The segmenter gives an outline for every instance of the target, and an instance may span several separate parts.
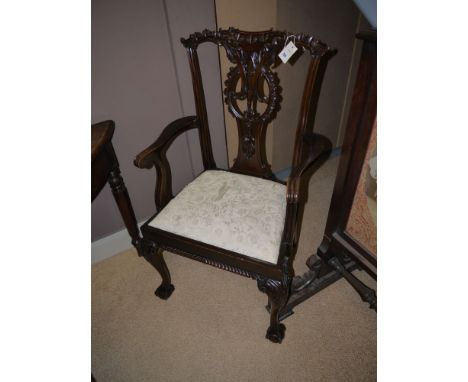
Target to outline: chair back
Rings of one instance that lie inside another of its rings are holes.
[[[278,55],[291,40],[301,53],[305,51],[310,54],[311,60],[304,89],[296,136],[292,167],[299,164],[302,157],[302,147],[303,137],[312,132],[313,126],[310,122],[314,116],[318,98],[318,94],[325,67],[323,58],[329,56],[332,51],[326,44],[311,36],[277,31],[248,32],[230,28],[226,30],[220,29],[216,31],[205,30],[200,33],[194,33],[187,39],[180,39],[188,52],[193,84],[197,116],[200,123],[199,131],[202,149],[202,156],[205,169],[215,168],[211,146],[205,100],[197,52],[198,45],[205,42],[215,43],[225,49],[228,60],[234,65],[230,68],[224,83],[224,97],[229,111],[236,120],[238,131],[238,154],[230,171],[261,177],[275,179],[266,155],[266,133],[268,126],[280,109],[282,99],[280,82],[277,74],[274,70],[281,62]]]

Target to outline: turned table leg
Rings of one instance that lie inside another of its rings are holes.
[[[131,236],[133,246],[137,249],[137,250],[140,255],[140,242],[141,240],[134,211],[132,207],[129,195],[126,187],[120,172],[120,169],[118,163],[110,172],[108,179],[112,192],[129,235]]]

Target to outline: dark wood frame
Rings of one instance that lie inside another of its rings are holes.
[[[326,44],[311,36],[274,31],[246,32],[231,28],[227,30],[210,31],[206,30],[181,40],[187,50],[192,76],[197,116],[182,117],[167,126],[156,141],[136,157],[135,165],[140,168],[156,168],[157,182],[155,193],[156,215],[152,216],[141,228],[143,236],[140,253],[160,272],[162,282],[155,292],[160,298],[167,299],[175,289],[161,251],[166,250],[257,280],[259,290],[269,295],[270,323],[266,337],[273,342],[281,342],[284,337],[285,327],[280,323],[281,311],[288,301],[294,276],[293,263],[297,247],[309,175],[328,155],[332,144],[324,137],[313,133],[313,124],[321,83],[328,59],[334,52]],[[291,38],[301,52],[308,52],[311,58],[304,90],[296,134],[291,174],[286,185],[287,191],[285,196],[287,203],[284,229],[277,264],[269,263],[154,228],[148,224],[173,197],[171,171],[166,152],[176,138],[190,129],[197,129],[199,134],[204,170],[217,169],[213,156],[203,87],[197,52],[198,45],[208,42],[224,47],[228,58],[234,65],[229,71],[224,90],[225,101],[231,114],[236,118],[239,138],[238,153],[233,165],[228,171],[259,177],[283,183],[274,176],[266,157],[265,143],[266,129],[280,108],[281,92],[278,76],[272,69],[279,65],[278,54]],[[263,112],[256,107],[264,103]],[[265,83],[268,88],[268,95],[264,91]],[[240,81],[240,91],[235,90]],[[241,102],[247,106],[242,111]]]
[[[377,309],[377,297],[375,291],[369,288],[342,266],[345,259],[350,258],[354,261],[375,279],[377,278],[377,257],[351,236],[346,229],[365,158],[377,112],[377,44],[376,31],[365,31],[356,36],[363,41],[360,64],[355,85],[347,128],[342,149],[342,153],[337,174],[323,241],[318,249],[317,254],[323,262],[328,263],[347,279],[360,295],[363,300],[369,303],[371,308]]]

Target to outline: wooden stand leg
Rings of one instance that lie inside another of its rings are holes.
[[[339,257],[334,256],[327,262],[332,266],[346,279],[357,292],[360,296],[363,301],[369,303],[371,309],[377,310],[377,297],[375,291],[364,284],[357,278],[346,269],[338,258]]]
[[[266,278],[257,280],[259,290],[268,295],[270,310],[270,325],[266,334],[266,338],[275,343],[281,343],[285,335],[285,328],[284,324],[281,324],[279,315],[280,311],[286,303],[288,298],[290,286],[290,280],[287,282],[269,279]]]
[[[162,284],[155,290],[155,295],[164,300],[166,300],[170,297],[173,292],[175,288],[171,283],[171,276],[163,256],[162,250],[156,246],[157,245],[153,242],[142,238],[141,246],[144,258],[157,270],[160,275],[162,279]]]
[[[324,261],[320,259],[315,255],[311,255],[306,262],[309,270],[302,275],[293,277],[291,285],[289,297],[286,304],[281,309],[279,313],[279,319],[281,321],[293,314],[293,308],[332,284],[341,278],[342,274],[329,265]],[[346,261],[344,266],[347,270],[351,271],[357,268],[356,262],[351,261]],[[271,309],[270,301],[266,308],[270,313]]]
[[[132,244],[137,250],[140,255],[140,242],[141,240],[134,211],[132,207],[129,195],[120,172],[119,166],[118,165],[110,172],[108,180],[114,197],[127,230],[132,240]]]

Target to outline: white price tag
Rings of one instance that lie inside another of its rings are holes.
[[[279,54],[279,56],[283,63],[287,63],[287,62],[293,55],[298,49],[292,41],[290,41]]]

